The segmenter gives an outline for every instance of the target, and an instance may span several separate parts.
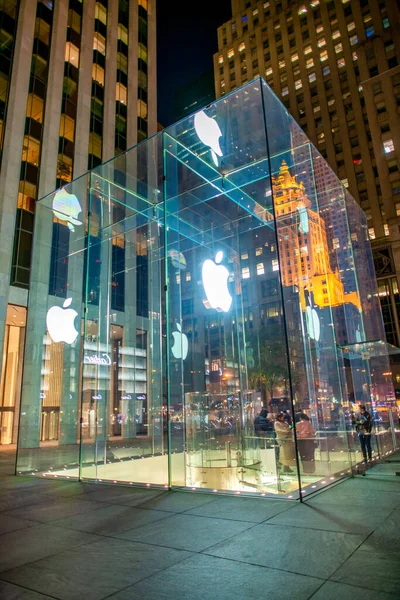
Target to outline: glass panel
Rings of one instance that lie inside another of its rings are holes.
[[[264,81],[258,79],[109,161],[37,203],[17,471],[72,478],[294,498],[311,493],[349,474],[357,462],[391,452],[396,443],[393,414],[394,396],[382,319],[375,280],[366,217]],[[365,414],[359,405],[365,404],[373,426],[366,441]]]

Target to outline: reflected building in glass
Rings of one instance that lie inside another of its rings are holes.
[[[356,429],[360,404],[365,404],[373,417],[373,459],[391,452],[397,445],[392,409],[395,403],[387,356],[394,349],[386,344],[365,215],[263,80],[257,79],[210,106],[186,118],[42,199],[37,205],[32,278],[28,317],[17,471],[45,476],[269,496],[300,498],[348,475],[363,459]],[[45,406],[59,406],[57,442],[51,444],[41,441],[41,416]]]

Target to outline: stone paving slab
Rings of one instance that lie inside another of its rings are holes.
[[[0,600],[38,600],[42,599],[77,600],[127,600],[224,599],[255,600],[261,598],[311,600],[387,600],[400,597],[400,549],[398,532],[400,523],[400,477],[394,476],[400,465],[394,462],[376,466],[365,475],[347,480],[311,497],[303,504],[278,500],[225,496],[78,482],[12,476],[12,464],[0,450]]]

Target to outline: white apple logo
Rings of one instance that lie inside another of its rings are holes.
[[[72,303],[72,298],[67,298],[63,304],[63,308],[56,306],[51,307],[48,311],[46,317],[46,323],[48,332],[54,343],[63,342],[71,345],[76,339],[78,335],[78,331],[75,329],[74,322],[75,319],[78,314],[74,309],[67,308]]]
[[[181,331],[181,325],[177,322],[176,327],[178,331],[172,332],[173,340],[173,344],[174,344],[171,348],[172,353],[175,358],[185,360],[187,356],[188,352],[188,339],[186,335]]]
[[[213,308],[221,312],[228,312],[232,303],[232,297],[229,292],[227,282],[228,282],[229,272],[227,268],[223,265],[217,266],[222,260],[223,256],[223,251],[218,251],[215,257],[215,262],[209,259],[204,262],[202,268],[202,281],[207,298],[207,302],[204,302],[206,308]]]
[[[301,233],[306,234],[309,232],[309,222],[308,217],[307,210],[303,203],[299,202],[297,206],[297,210],[299,214],[300,220],[299,226],[299,230]]]
[[[215,119],[208,117],[204,111],[199,111],[194,118],[194,124],[195,130],[201,142],[210,147],[213,160],[215,165],[218,166],[218,160],[217,155],[221,157],[224,156],[220,147],[219,139],[222,135],[221,129]]]
[[[320,337],[320,321],[318,315],[316,311],[312,306],[310,299],[308,300],[309,304],[305,310],[307,330],[310,338],[318,342]]]
[[[82,211],[78,198],[73,194],[68,193],[65,189],[57,191],[53,200],[52,207],[54,215],[59,219],[63,221],[67,221],[68,228],[72,231],[75,231],[74,225],[81,225],[82,223],[77,217]]]

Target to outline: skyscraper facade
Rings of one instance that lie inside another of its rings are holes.
[[[14,443],[16,439],[27,299],[30,281],[30,266],[35,204],[37,200],[156,132],[156,0],[0,0],[0,310],[0,347],[3,351],[0,396],[0,444]],[[43,427],[48,428],[51,418],[50,414]]]
[[[367,214],[370,238],[372,242],[381,302],[384,315],[387,340],[398,346],[400,339],[400,298],[399,291],[400,255],[400,39],[399,4],[393,0],[336,0],[264,1],[232,0],[232,19],[218,28],[218,51],[214,57],[214,67],[216,95],[220,97],[259,75],[264,78]]]

